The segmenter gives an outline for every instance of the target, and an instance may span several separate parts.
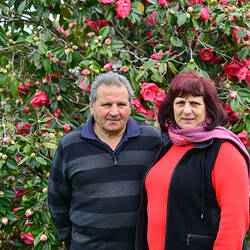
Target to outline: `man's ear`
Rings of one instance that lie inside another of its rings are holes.
[[[89,105],[91,114],[93,114],[93,104],[90,100]]]

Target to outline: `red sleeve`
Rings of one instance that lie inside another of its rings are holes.
[[[246,162],[244,158],[237,148],[229,142],[224,142],[219,151],[212,174],[212,181],[214,189],[216,193],[217,201],[221,210],[221,217],[218,234],[214,245],[213,250],[242,250],[242,244],[249,225],[249,205],[248,182],[248,174]]]

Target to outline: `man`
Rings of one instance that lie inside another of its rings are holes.
[[[155,128],[147,124],[135,122],[130,116],[133,91],[129,82],[124,76],[112,72],[98,76],[92,84],[89,103],[92,116],[83,126],[62,137],[56,152],[50,174],[48,193],[48,200],[51,217],[57,229],[60,239],[65,242],[66,248],[72,250],[134,250],[135,227],[140,198],[140,191],[142,178],[146,170],[156,159],[161,146],[160,132]]]

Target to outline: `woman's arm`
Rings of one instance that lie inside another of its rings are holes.
[[[213,250],[242,250],[242,243],[249,225],[249,205],[248,182],[248,174],[246,161],[243,156],[234,145],[229,142],[224,142],[219,151],[212,174],[212,180],[214,189],[216,193],[217,201],[221,210],[221,217],[217,237],[214,245]]]

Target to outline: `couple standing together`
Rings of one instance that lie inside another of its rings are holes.
[[[51,216],[60,238],[65,244],[67,250],[236,250],[245,249],[243,241],[249,225],[249,204],[248,183],[249,153],[236,135],[222,127],[227,121],[227,116],[219,101],[215,87],[209,79],[200,76],[191,70],[175,76],[172,80],[166,96],[161,105],[158,116],[161,131],[150,125],[134,121],[130,116],[133,91],[129,82],[124,76],[111,72],[98,76],[92,84],[89,103],[92,116],[83,126],[62,137],[58,146],[50,173],[48,193],[48,199]]]

